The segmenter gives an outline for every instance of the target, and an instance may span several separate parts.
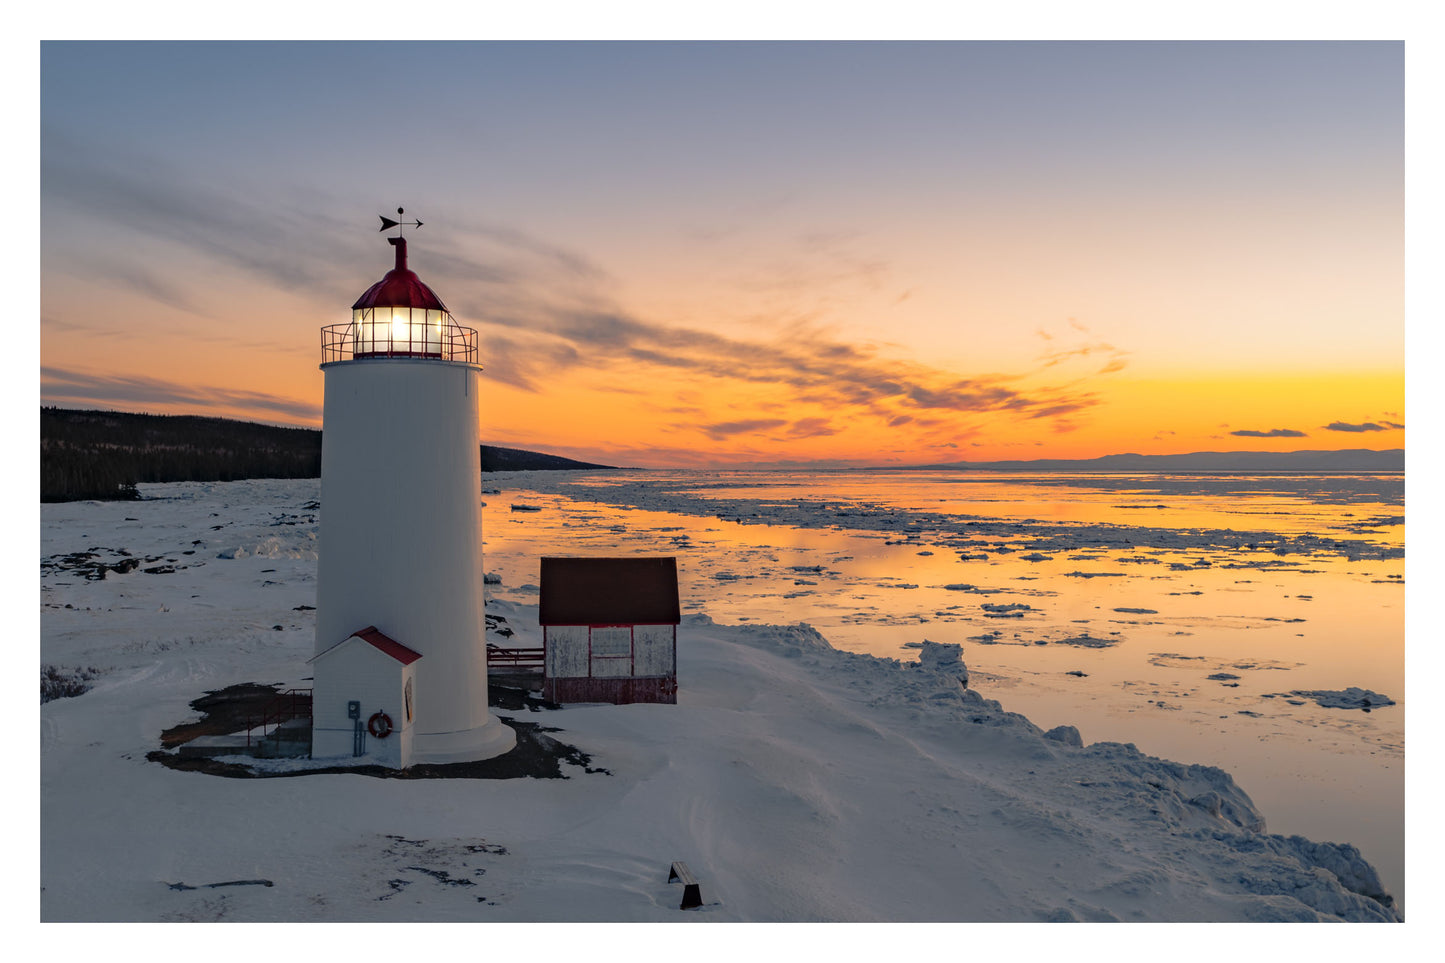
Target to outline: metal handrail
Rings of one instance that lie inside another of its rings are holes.
[[[504,648],[488,643],[487,648],[488,663],[500,666],[507,665],[520,667],[529,666],[541,666],[544,662],[544,648]]]
[[[410,336],[420,325],[406,324],[407,339],[394,339],[390,325],[378,324],[372,326],[373,338],[362,338],[359,327],[355,321],[321,327],[322,364],[365,358],[387,357],[428,358],[478,364],[478,339],[476,329],[461,326],[448,317],[441,325],[436,337],[416,340]],[[376,336],[377,332],[385,332],[384,336]]]
[[[281,724],[293,718],[311,717],[313,708],[313,688],[292,688],[278,693],[262,712],[260,720],[256,722],[252,716],[247,715],[247,747],[251,745],[251,734],[256,727],[261,729],[261,740],[268,735],[267,726],[273,725],[279,728]]]

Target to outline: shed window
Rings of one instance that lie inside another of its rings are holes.
[[[593,658],[624,658],[630,660],[632,656],[632,632],[629,626],[612,626],[608,627],[594,627],[591,631],[591,653]]]
[[[595,678],[623,678],[633,675],[632,630],[627,626],[611,626],[607,627],[592,627],[591,632],[591,650],[590,675]]]

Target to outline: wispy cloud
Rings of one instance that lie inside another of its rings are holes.
[[[1047,343],[1047,350],[1039,356],[1040,367],[1047,369],[1070,361],[1087,359],[1101,355],[1107,356],[1104,364],[1096,370],[1096,374],[1111,374],[1127,367],[1129,353],[1107,342],[1093,341],[1067,346],[1053,346],[1058,337],[1041,327],[1034,332]],[[1090,334],[1089,329],[1071,317],[1067,325],[1072,331],[1082,335]]]
[[[111,256],[80,255],[76,258],[74,269],[92,280],[112,281],[139,294],[146,299],[189,313],[199,315],[204,313],[200,305],[177,285],[164,279],[146,265],[125,262]]]
[[[1368,422],[1360,424],[1354,424],[1337,421],[1324,426],[1325,430],[1356,433],[1395,430],[1402,430],[1406,426],[1386,420],[1382,423]]]
[[[694,426],[716,440],[724,440],[736,435],[757,433],[777,428],[788,423],[784,419],[743,419],[739,420]]]
[[[292,291],[336,290],[345,282],[340,267],[354,262],[360,238],[325,213],[335,203],[319,197],[308,203],[277,204],[275,198],[249,196],[239,188],[226,189],[191,178],[155,158],[122,157],[49,129],[42,131],[41,188],[45,203],[64,205],[101,222],[122,226],[135,237],[162,240]],[[74,259],[68,270],[102,270],[107,277],[168,302],[189,305],[189,299],[172,283],[158,281],[153,267],[138,258]]]
[[[1103,342],[1096,342],[1044,353],[1040,359],[1044,367],[1051,367],[1066,361],[1077,358],[1083,358],[1102,353],[1106,353],[1114,356],[1113,360],[1118,360],[1123,353],[1111,344]]]
[[[1021,374],[959,377],[956,373],[884,354],[874,345],[837,341],[821,330],[793,326],[787,339],[742,339],[699,329],[650,322],[618,310],[546,310],[496,323],[510,332],[486,335],[492,375],[526,390],[539,390],[545,375],[581,365],[599,370],[634,370],[651,367],[709,379],[775,386],[792,392],[795,401],[831,407],[849,406],[863,409],[897,426],[918,413],[1003,412],[1027,418],[1049,418],[1079,413],[1099,403],[1098,396],[1075,385],[1023,387]]]
[[[837,434],[840,430],[832,425],[829,419],[821,417],[810,417],[796,420],[788,429],[788,436],[795,439],[830,436]]]
[[[180,384],[155,378],[115,376],[41,366],[41,403],[51,405],[100,404],[137,407],[178,408],[203,413],[214,410],[228,412],[248,412],[251,416],[274,420],[278,416],[290,422],[316,423],[322,415],[319,406],[309,402],[268,393]]]
[[[918,362],[884,344],[845,339],[793,305],[753,324],[754,338],[642,317],[616,301],[617,282],[587,256],[504,225],[486,223],[457,210],[448,214],[448,231],[427,242],[425,279],[439,290],[462,322],[482,326],[488,379],[526,392],[543,393],[560,375],[627,372],[630,378],[672,374],[704,386],[711,401],[742,385],[766,385],[769,397],[749,402],[736,419],[699,427],[715,439],[792,425],[790,438],[814,437],[840,430],[831,421],[772,417],[769,401],[785,412],[810,405],[888,424],[921,427],[961,414],[997,413],[1019,418],[1052,420],[1056,431],[1073,428],[1075,418],[1102,402],[1086,380],[1122,369],[1124,352],[1105,342],[1076,343],[1088,330],[1070,318],[1070,337],[1045,336],[1050,350],[1033,371],[973,375]],[[42,189],[44,200],[217,262],[217,267],[315,298],[347,303],[359,292],[354,265],[378,262],[375,239],[335,213],[356,202],[298,189],[285,202],[185,176],[154,159],[114,156],[51,129],[43,132]],[[891,270],[886,260],[861,251],[847,232],[801,234],[799,259],[759,268],[755,281],[763,290],[794,292],[843,284],[877,289]],[[246,393],[193,389],[156,379],[76,377],[65,388],[71,396],[118,403],[182,402],[217,407]],[[143,260],[107,253],[71,256],[59,270],[95,270],[157,302],[196,312],[205,300]],[[315,408],[293,400],[257,396],[248,404],[311,418]],[[1084,379],[1064,374],[1064,365],[1103,359]]]
[[[1292,429],[1277,428],[1266,431],[1254,430],[1236,430],[1230,432],[1231,436],[1265,438],[1291,438],[1306,437],[1306,433]]]

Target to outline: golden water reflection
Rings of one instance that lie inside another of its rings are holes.
[[[685,612],[704,612],[720,623],[812,623],[838,648],[907,660],[922,639],[961,643],[977,690],[1043,726],[1076,725],[1087,741],[1130,741],[1149,754],[1226,768],[1260,805],[1274,831],[1355,843],[1403,900],[1404,584],[1402,486],[1398,476],[1274,476],[967,479],[929,473],[726,475],[598,473],[584,476],[526,477],[532,486],[490,498],[485,517],[487,568],[503,578],[497,594],[533,602],[540,555],[668,554],[678,556]],[[1324,708],[1296,692],[1353,687],[1388,695],[1398,704],[1371,712]],[[1223,547],[1188,533],[1200,530],[1247,532],[1258,541]],[[1088,544],[1107,525],[1110,547]],[[670,508],[619,507],[605,498]],[[1243,547],[1278,536],[1277,549]],[[512,513],[517,501],[543,510]]]

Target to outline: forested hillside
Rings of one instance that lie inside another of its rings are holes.
[[[252,478],[320,477],[322,433],[318,430],[279,427],[219,418],[40,408],[41,501],[136,498],[137,483],[183,481],[225,481]],[[480,445],[480,466],[483,471],[607,468],[523,450]]]

